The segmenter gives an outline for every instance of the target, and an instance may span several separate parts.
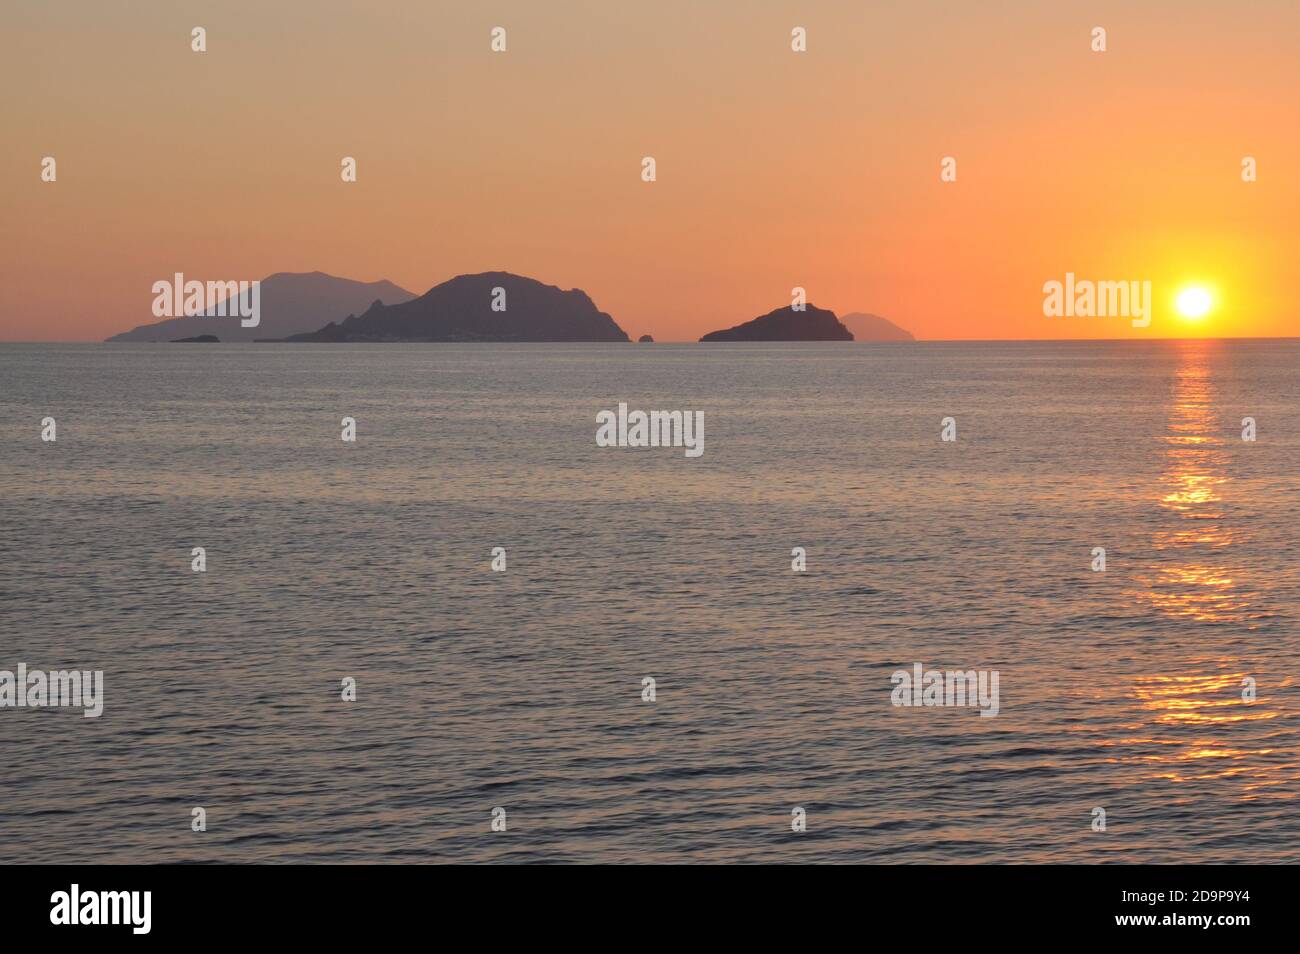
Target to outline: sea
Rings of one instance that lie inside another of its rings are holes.
[[[6,862],[1105,863],[1300,862],[1300,711],[1300,340],[761,344],[0,344],[0,669],[103,671],[103,714],[90,719],[77,707],[0,705],[0,841]],[[597,416],[618,407],[703,413],[703,454],[677,447],[597,446]],[[997,715],[970,705],[899,705],[898,675],[924,671],[998,673]]]

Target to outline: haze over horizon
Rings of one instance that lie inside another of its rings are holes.
[[[14,4],[0,47],[8,149],[0,159],[8,207],[0,229],[0,340],[98,340],[150,321],[151,284],[178,271],[198,280],[260,279],[278,271],[322,272],[360,281],[388,280],[419,294],[456,275],[500,269],[586,292],[631,335],[681,342],[778,308],[799,285],[817,307],[879,314],[926,340],[1300,335],[1289,275],[1300,252],[1293,216],[1299,204],[1300,89],[1292,58],[1300,5],[1270,0],[1243,12],[1224,4],[1011,1],[995,9],[930,2],[749,3],[744,13],[670,0],[651,6],[501,2],[481,11],[443,2],[378,9],[346,0],[322,0],[308,14],[239,0],[221,5],[148,2],[117,8],[83,2]],[[1143,330],[1120,318],[1045,318],[1042,284],[1070,272],[1082,279],[1153,282],[1154,322]],[[1171,298],[1190,282],[1214,289],[1214,309],[1199,322],[1178,319]],[[507,52],[490,51],[492,27],[507,28]],[[357,158],[357,182],[340,181],[342,157]],[[957,159],[957,181],[940,182],[942,157]],[[41,181],[42,157],[56,157],[58,181]],[[656,157],[657,181],[641,181],[642,156]],[[807,29],[807,52],[791,51],[790,30]],[[1241,160],[1258,160],[1258,182],[1242,182]],[[207,30],[207,52],[190,50],[192,27]],[[1090,50],[1089,32],[1107,29],[1107,52]]]

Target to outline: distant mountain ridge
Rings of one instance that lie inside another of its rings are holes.
[[[915,337],[911,333],[885,318],[873,314],[856,312],[841,316],[840,320],[853,334],[855,341],[914,341]]]
[[[376,300],[361,314],[350,314],[340,322],[331,321],[319,330],[287,336],[287,341],[325,343],[356,342],[599,342],[630,341],[628,336],[609,314],[599,311],[588,295],[579,289],[567,290],[508,272],[495,271],[458,276],[435,286],[421,296],[402,303],[386,304]]]
[[[412,299],[416,295],[388,281],[362,282],[314,271],[309,273],[279,272],[261,280],[260,322],[257,326],[244,328],[238,316],[196,315],[170,318],[137,327],[106,339],[110,342],[130,342],[173,341],[179,338],[211,334],[218,335],[222,342],[249,342],[259,339],[282,338],[319,328],[324,323],[362,309],[377,299],[396,304]],[[142,302],[150,300],[142,295]]]
[[[852,341],[855,337],[837,318],[833,312],[807,304],[803,311],[795,311],[792,306],[788,305],[731,328],[708,333],[698,340],[702,342],[744,341]]]

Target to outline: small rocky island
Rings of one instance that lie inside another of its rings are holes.
[[[777,341],[852,341],[855,337],[837,318],[833,312],[808,304],[804,311],[795,311],[792,306],[785,306],[740,325],[728,329],[712,332],[703,336],[700,342]]]
[[[219,343],[219,337],[211,334],[204,334],[191,337],[173,339],[171,343]]]
[[[638,339],[638,343],[653,343],[654,341],[653,337],[648,334],[644,334]]]
[[[377,300],[364,313],[326,324],[317,331],[292,335],[282,340],[293,342],[333,343],[346,342],[629,342],[629,336],[580,289],[565,290],[525,277],[501,271],[459,276],[442,283],[413,300],[388,306]]]

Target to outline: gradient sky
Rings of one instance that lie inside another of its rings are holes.
[[[880,313],[924,338],[1045,338],[1300,334],[1293,279],[1300,256],[1300,2],[941,0],[387,2],[6,1],[0,16],[0,92],[6,147],[0,157],[0,340],[94,340],[151,320],[152,283],[180,271],[199,280],[260,278],[277,271],[319,271],[364,280],[390,279],[417,293],[459,273],[504,269],[586,292],[630,334],[687,340],[788,304],[795,284],[820,308]],[[1044,318],[1042,284],[1073,270],[1080,278],[1152,280],[1157,302],[1151,329],[1132,329],[1126,319]],[[1168,301],[1189,280],[1216,288],[1216,312],[1197,325],[1176,318]],[[508,53],[489,51],[490,28],[508,29]],[[208,53],[190,52],[191,27],[208,29]],[[808,29],[808,53],[790,52],[791,27]],[[357,157],[359,182],[340,181],[342,156]],[[1108,29],[1108,52],[1090,52],[1091,27]],[[39,181],[44,155],[58,159],[58,183]],[[658,182],[640,181],[641,156],[657,158]],[[940,182],[939,161],[957,157],[958,182]],[[1244,155],[1258,159],[1259,182],[1240,181]]]

